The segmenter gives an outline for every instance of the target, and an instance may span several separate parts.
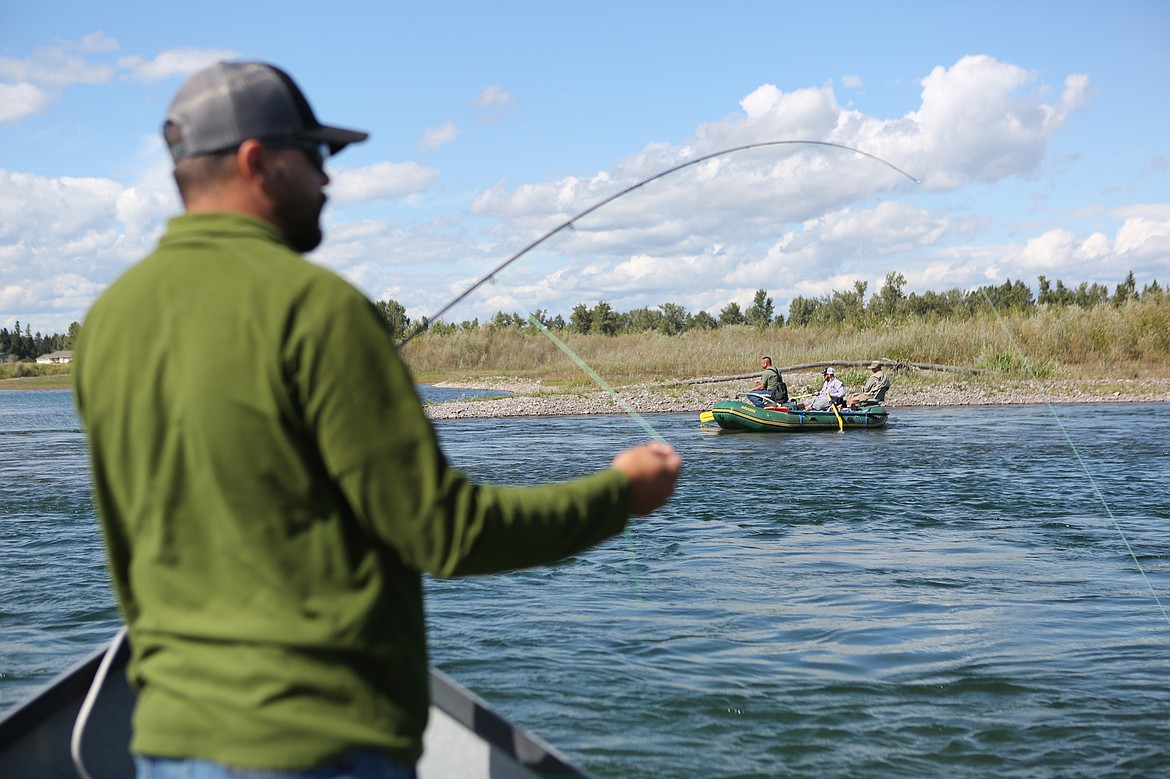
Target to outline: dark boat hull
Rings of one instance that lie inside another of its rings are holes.
[[[756,432],[799,432],[879,428],[885,426],[889,412],[882,406],[871,406],[837,411],[829,410],[818,411],[790,409],[784,406],[761,408],[749,402],[737,400],[726,400],[717,402],[711,413],[716,423],[723,429]]]
[[[425,754],[418,767],[420,779],[588,779],[588,775],[570,764],[551,747],[503,719],[478,698],[433,668],[431,672],[432,707],[424,740]],[[53,682],[48,688],[0,720],[0,777],[27,779],[83,779],[70,754],[75,722],[105,655],[104,649]],[[126,679],[125,666],[130,652],[122,641],[97,694],[92,696],[84,730],[77,746],[90,779],[134,779],[135,772],[129,751],[132,711],[136,697]]]

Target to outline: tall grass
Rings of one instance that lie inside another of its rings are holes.
[[[691,330],[673,337],[654,332],[611,336],[559,333],[558,337],[610,382],[670,381],[703,376],[739,375],[758,371],[760,355],[770,355],[778,366],[825,361],[856,361],[884,358],[904,362],[927,363],[977,368],[1010,376],[1035,375],[1039,378],[1170,376],[1170,299],[1164,297],[1116,306],[1042,308],[1032,313],[968,320],[913,321],[875,327],[795,328],[722,327],[714,330]],[[442,335],[424,334],[405,347],[402,354],[420,381],[498,376],[539,379],[551,384],[573,385],[589,383],[572,362],[544,335],[526,328],[485,328]]]

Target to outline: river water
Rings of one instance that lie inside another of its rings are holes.
[[[598,777],[1170,777],[1170,405],[1103,404],[1092,406],[895,409],[886,429],[848,433],[734,434],[700,426],[696,414],[651,415],[646,419],[685,456],[684,477],[670,506],[597,549],[553,567],[498,576],[427,583],[432,662]],[[0,714],[109,639],[117,624],[90,500],[84,445],[68,392],[0,392]],[[477,478],[507,484],[563,479],[592,470],[646,435],[624,416],[442,421],[436,425],[451,461]]]

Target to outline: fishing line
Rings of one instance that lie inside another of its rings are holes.
[[[492,278],[492,285],[505,294],[526,318],[546,336],[621,407],[629,417],[633,420],[656,441],[669,445],[665,438],[583,359],[562,340],[555,335],[541,320],[523,306],[512,293],[503,288],[498,279]],[[624,530],[628,559],[628,571],[637,601],[642,601],[635,568],[637,556],[633,546],[632,532],[628,522]]]
[[[652,438],[663,444],[669,444],[666,440],[643,416],[594,370],[588,365],[584,359],[559,338],[537,317],[522,306],[512,294],[503,288],[498,279],[492,278],[492,284],[510,299],[522,315],[545,335],[603,390]]]
[[[1120,522],[1113,512],[1103,492],[1092,475],[1087,464],[1073,440],[1068,429],[1052,404],[1045,400],[1044,404],[1073,453],[1075,459],[1117,533],[1166,622],[1170,626],[1170,614],[1158,594],[1146,571],[1140,562]],[[1039,380],[1022,348],[985,289],[981,289],[982,295],[990,306],[1001,329],[1023,362],[1027,375],[1040,395]]]
[[[787,145],[804,145],[824,147],[848,151],[870,158],[890,168],[916,184],[921,184],[921,181],[888,161],[871,153],[839,143],[813,140],[777,140],[746,144],[709,153],[676,165],[637,182],[602,200],[574,216],[538,238],[500,264],[446,304],[431,317],[423,319],[415,330],[397,345],[400,349],[415,337],[428,329],[432,322],[439,320],[444,314],[481,286],[494,278],[500,272],[563,230],[570,229],[579,220],[612,202],[654,181],[708,160],[746,150]]]

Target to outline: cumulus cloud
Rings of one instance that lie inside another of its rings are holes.
[[[382,199],[398,200],[424,192],[440,176],[437,170],[411,162],[401,163],[382,162],[374,165],[357,169],[330,172],[331,184],[329,188],[329,196],[338,203],[356,203]]]
[[[1157,220],[1149,218],[1134,218],[1126,221],[1117,233],[1113,246],[1115,252],[1128,258],[1132,258],[1135,263],[1145,265],[1151,262],[1162,263],[1170,256],[1170,220]]]
[[[0,276],[4,289],[5,309],[23,311],[22,319],[29,320],[34,312],[56,324],[43,326],[51,332],[64,332],[70,321],[78,321],[95,294],[124,268],[151,248],[165,214],[174,212],[174,192],[150,192],[127,187],[113,179],[78,177],[51,178],[0,169]]]
[[[988,56],[966,56],[950,68],[937,67],[922,82],[922,107],[908,116],[902,130],[919,145],[921,158],[931,170],[926,173],[927,183],[950,189],[966,181],[996,181],[1009,176],[1033,174],[1044,159],[1048,141],[1063,125],[1071,112],[1083,107],[1088,97],[1088,77],[1081,74],[1069,75],[1058,103],[1045,103],[1043,89],[1025,90],[1035,79],[1035,74],[1017,66],[1000,62]]]
[[[114,203],[122,186],[110,179],[68,177],[48,178],[30,174],[0,170],[0,240],[19,235],[64,238],[109,223],[114,216]]]
[[[10,84],[0,83],[0,124],[17,121],[33,114],[41,113],[47,106],[49,99],[46,93],[34,85],[28,83]]]

